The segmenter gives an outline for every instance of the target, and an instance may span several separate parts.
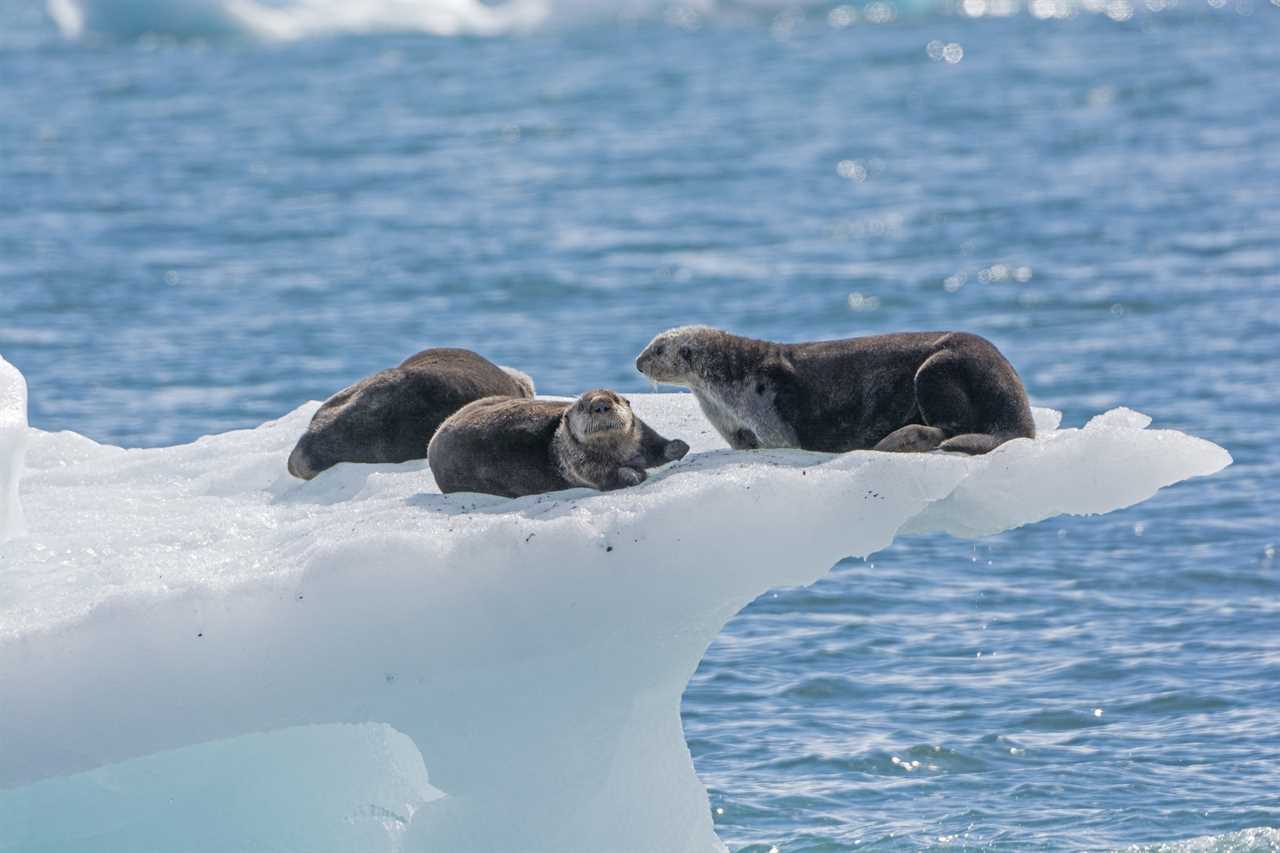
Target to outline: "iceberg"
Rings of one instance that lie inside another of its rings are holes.
[[[24,524],[19,492],[19,483],[23,470],[27,437],[27,389],[24,375],[0,356],[0,543],[23,534]]]
[[[26,442],[26,535],[9,519],[0,553],[0,850],[169,849],[182,837],[183,849],[328,850],[720,851],[705,790],[696,776],[680,723],[680,697],[707,647],[734,613],[772,587],[813,583],[844,557],[871,555],[901,535],[940,531],[973,538],[1061,514],[1104,513],[1133,504],[1182,479],[1215,473],[1232,461],[1222,447],[1179,432],[1149,428],[1148,417],[1116,409],[1077,429],[1060,429],[1056,412],[1036,409],[1039,438],[1015,440],[986,455],[729,451],[686,393],[633,395],[634,409],[658,431],[688,441],[692,452],[638,487],[605,494],[582,489],[518,499],[438,493],[426,463],[337,466],[304,483],[288,476],[284,461],[319,403],[307,404],[277,421],[168,448],[124,449],[26,427],[24,383],[0,371],[0,484],[16,483]]]
[[[549,0],[508,0],[501,4],[482,0],[250,0],[47,0],[47,10],[64,36],[75,40],[89,34],[126,38],[157,34],[189,38],[243,36],[273,40],[290,40],[346,34],[405,32],[445,36],[468,35],[492,35],[529,30],[544,22],[551,13]]]

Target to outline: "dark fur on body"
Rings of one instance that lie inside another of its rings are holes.
[[[495,395],[531,398],[535,390],[527,376],[505,369],[466,349],[437,348],[419,352],[397,367],[377,372],[335,394],[319,408],[289,457],[288,468],[291,475],[307,480],[339,462],[396,463],[425,457],[428,442],[444,420],[470,402]]]
[[[733,448],[791,447],[830,452],[870,449],[901,451],[951,450],[974,454],[986,452],[1014,437],[1034,437],[1034,425],[1026,392],[1014,368],[988,340],[965,332],[907,332],[810,343],[784,344],[739,337],[705,326],[672,329],[657,336],[636,360],[637,369],[654,381],[685,385],[693,391],[709,420]]]
[[[638,484],[647,478],[645,470],[682,458],[689,450],[685,441],[665,439],[632,413],[628,401],[611,391],[599,389],[586,392],[574,402],[489,398],[469,404],[448,419],[435,434],[428,449],[429,464],[442,493],[473,492],[515,497],[584,486],[605,491]]]

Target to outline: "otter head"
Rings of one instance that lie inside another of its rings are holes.
[[[627,400],[612,391],[605,389],[596,389],[583,393],[566,413],[566,420],[570,431],[577,442],[584,443],[625,437],[630,434],[635,424],[635,418]]]
[[[706,373],[709,355],[716,350],[714,345],[725,337],[727,333],[705,326],[683,326],[666,331],[656,336],[637,358],[635,363],[638,371],[655,382],[690,386]]]
[[[287,463],[287,470],[293,477],[305,480],[309,480],[315,477],[319,471],[329,466],[315,463],[311,457],[309,445],[308,436],[304,435],[299,441],[289,456]]]

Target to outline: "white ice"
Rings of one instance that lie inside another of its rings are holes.
[[[132,37],[150,33],[194,37],[242,34],[256,37],[285,40],[346,33],[417,32],[439,35],[491,35],[529,29],[545,21],[550,14],[549,0],[511,0],[495,4],[480,0],[254,0],[47,0],[48,11],[64,35],[73,39],[89,34]]]
[[[25,379],[17,369],[0,356],[0,543],[24,533],[24,521],[19,493],[19,482],[22,475],[28,434],[27,411],[27,389]]]
[[[125,451],[70,433],[29,431],[28,469],[22,484],[28,535],[0,544],[0,850],[132,849],[366,851],[722,851],[680,727],[680,697],[707,646],[741,607],[771,587],[812,583],[843,557],[871,555],[904,531],[979,536],[1064,513],[1104,513],[1144,500],[1162,487],[1230,464],[1222,447],[1178,432],[1148,429],[1146,417],[1120,408],[1078,429],[1057,430],[1055,413],[1037,409],[1041,437],[1012,442],[986,456],[727,451],[687,394],[633,396],[636,410],[666,436],[688,440],[694,452],[637,488],[606,494],[579,490],[521,500],[438,494],[425,463],[337,466],[305,484],[285,474],[285,458],[318,404],[306,405],[275,422],[170,448]],[[13,448],[13,433],[0,430],[0,447]]]
[[[46,0],[49,13],[65,37],[76,39],[91,34],[130,38],[151,33],[187,37],[240,35],[271,40],[287,40],[338,35],[396,32],[449,36],[464,35],[494,35],[527,31],[547,23],[592,18],[626,18],[662,13],[667,5],[659,0],[432,0]],[[695,11],[710,9],[712,0],[695,0],[687,5]]]

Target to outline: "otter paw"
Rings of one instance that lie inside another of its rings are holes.
[[[898,429],[891,433],[872,448],[877,451],[894,452],[926,452],[937,448],[939,444],[946,440],[946,434],[942,429],[925,425],[911,424]]]
[[[970,433],[956,436],[941,443],[937,449],[944,451],[965,453],[971,455],[980,455],[989,452],[1002,443],[1002,439],[996,436],[988,434]]]
[[[647,475],[643,469],[627,467],[621,467],[616,470],[610,488],[615,489],[638,485],[647,479]]]
[[[671,440],[666,445],[664,449],[664,455],[667,460],[672,461],[681,459],[688,453],[690,448],[687,443],[681,440]]]

